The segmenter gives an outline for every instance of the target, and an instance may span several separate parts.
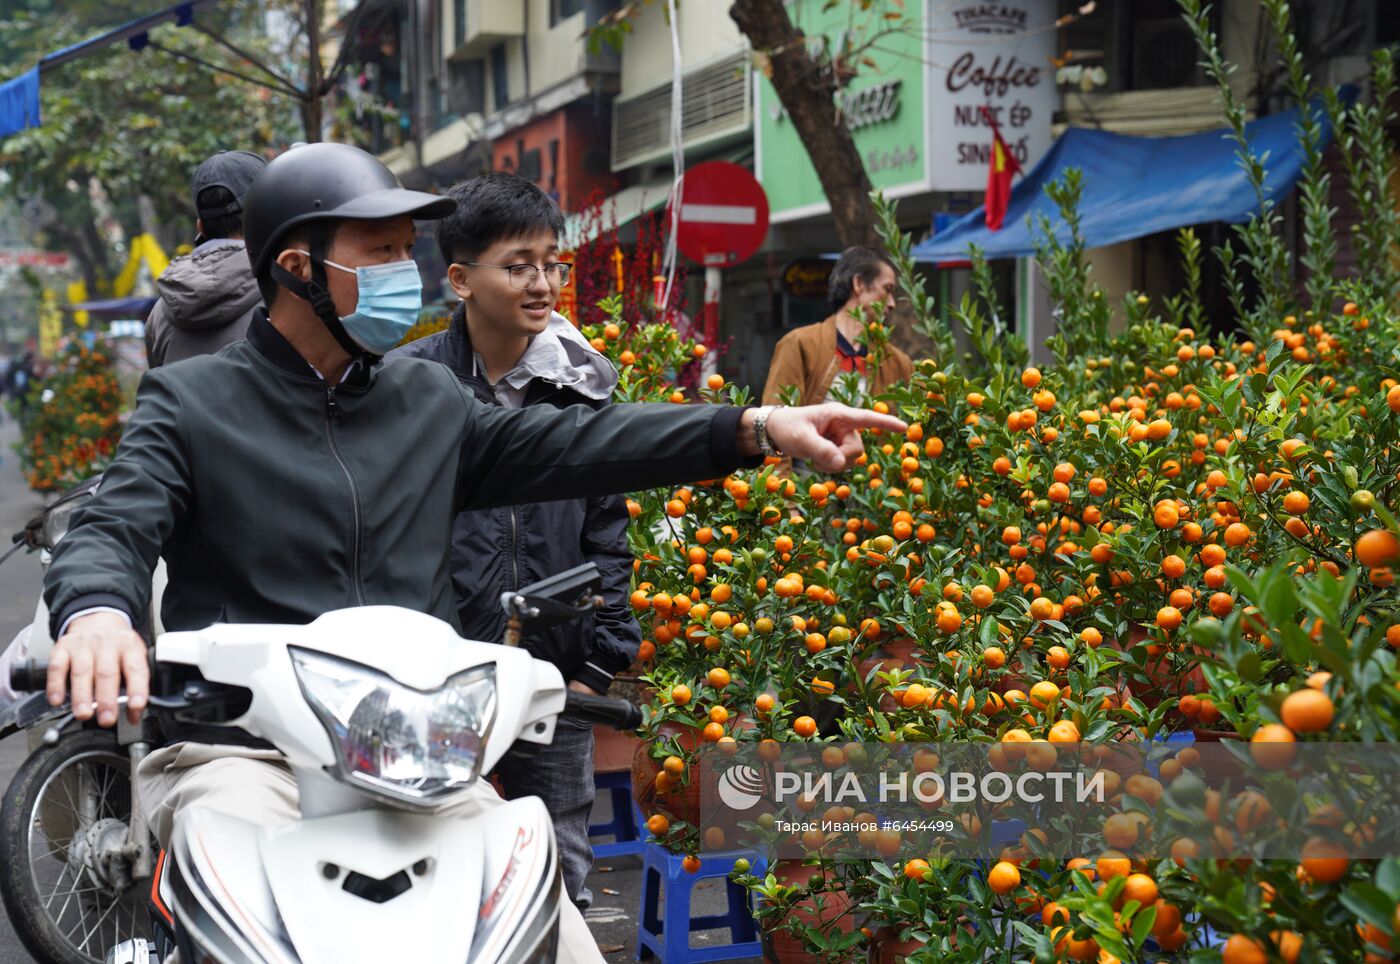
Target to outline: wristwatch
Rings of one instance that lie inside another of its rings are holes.
[[[767,425],[770,415],[776,410],[785,406],[778,405],[762,406],[757,410],[753,425],[753,429],[755,441],[762,455],[766,457],[781,457],[785,455],[773,443],[768,433]]]

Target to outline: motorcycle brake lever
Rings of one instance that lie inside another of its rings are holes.
[[[63,730],[75,719],[74,714],[70,711],[57,718],[46,728],[41,741],[47,746],[52,746],[58,743],[61,738]]]

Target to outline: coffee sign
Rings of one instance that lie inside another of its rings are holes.
[[[782,270],[781,283],[783,290],[792,297],[810,300],[825,300],[828,296],[831,271],[835,265],[834,261],[815,258],[801,258],[789,262]]]
[[[1052,116],[1059,100],[1051,62],[1056,37],[1054,4],[1049,0],[1008,0],[996,3],[953,1],[932,3],[929,9],[929,59],[942,67],[930,88],[927,116],[931,188],[943,191],[981,191],[986,187],[992,140],[989,115],[1023,169],[1029,169],[1050,147]]]

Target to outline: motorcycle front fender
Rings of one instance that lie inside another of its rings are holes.
[[[560,875],[549,813],[538,798],[524,798],[488,808],[467,819],[373,808],[276,827],[260,827],[231,815],[194,807],[181,816],[171,843],[176,875],[170,888],[179,926],[217,960],[279,964],[338,964],[353,960],[406,960],[428,964],[470,961],[485,964],[529,964],[554,958],[552,941],[557,933]]]
[[[45,693],[35,693],[22,697],[0,710],[0,741],[14,733],[37,727],[70,714],[71,710],[67,702],[56,707],[49,705]]]

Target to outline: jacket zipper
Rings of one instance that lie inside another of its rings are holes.
[[[520,587],[520,577],[517,552],[518,529],[516,509],[512,505],[509,509],[511,527],[510,552],[514,577],[513,590],[518,591]]]
[[[347,464],[342,457],[334,436],[333,423],[337,408],[335,388],[327,388],[327,408],[326,431],[329,446],[334,457],[344,473],[350,488],[352,504],[352,530],[351,575],[357,601],[360,606],[366,605],[360,574],[360,547],[361,525],[358,490],[353,476]]]
[[[510,518],[511,530],[509,549],[512,564],[513,578],[512,590],[517,592],[520,588],[520,576],[517,552],[518,536],[518,521],[515,507],[511,505],[508,509]],[[473,377],[479,377],[475,353],[473,353]],[[490,393],[491,397],[491,404],[501,405],[493,389]]]

